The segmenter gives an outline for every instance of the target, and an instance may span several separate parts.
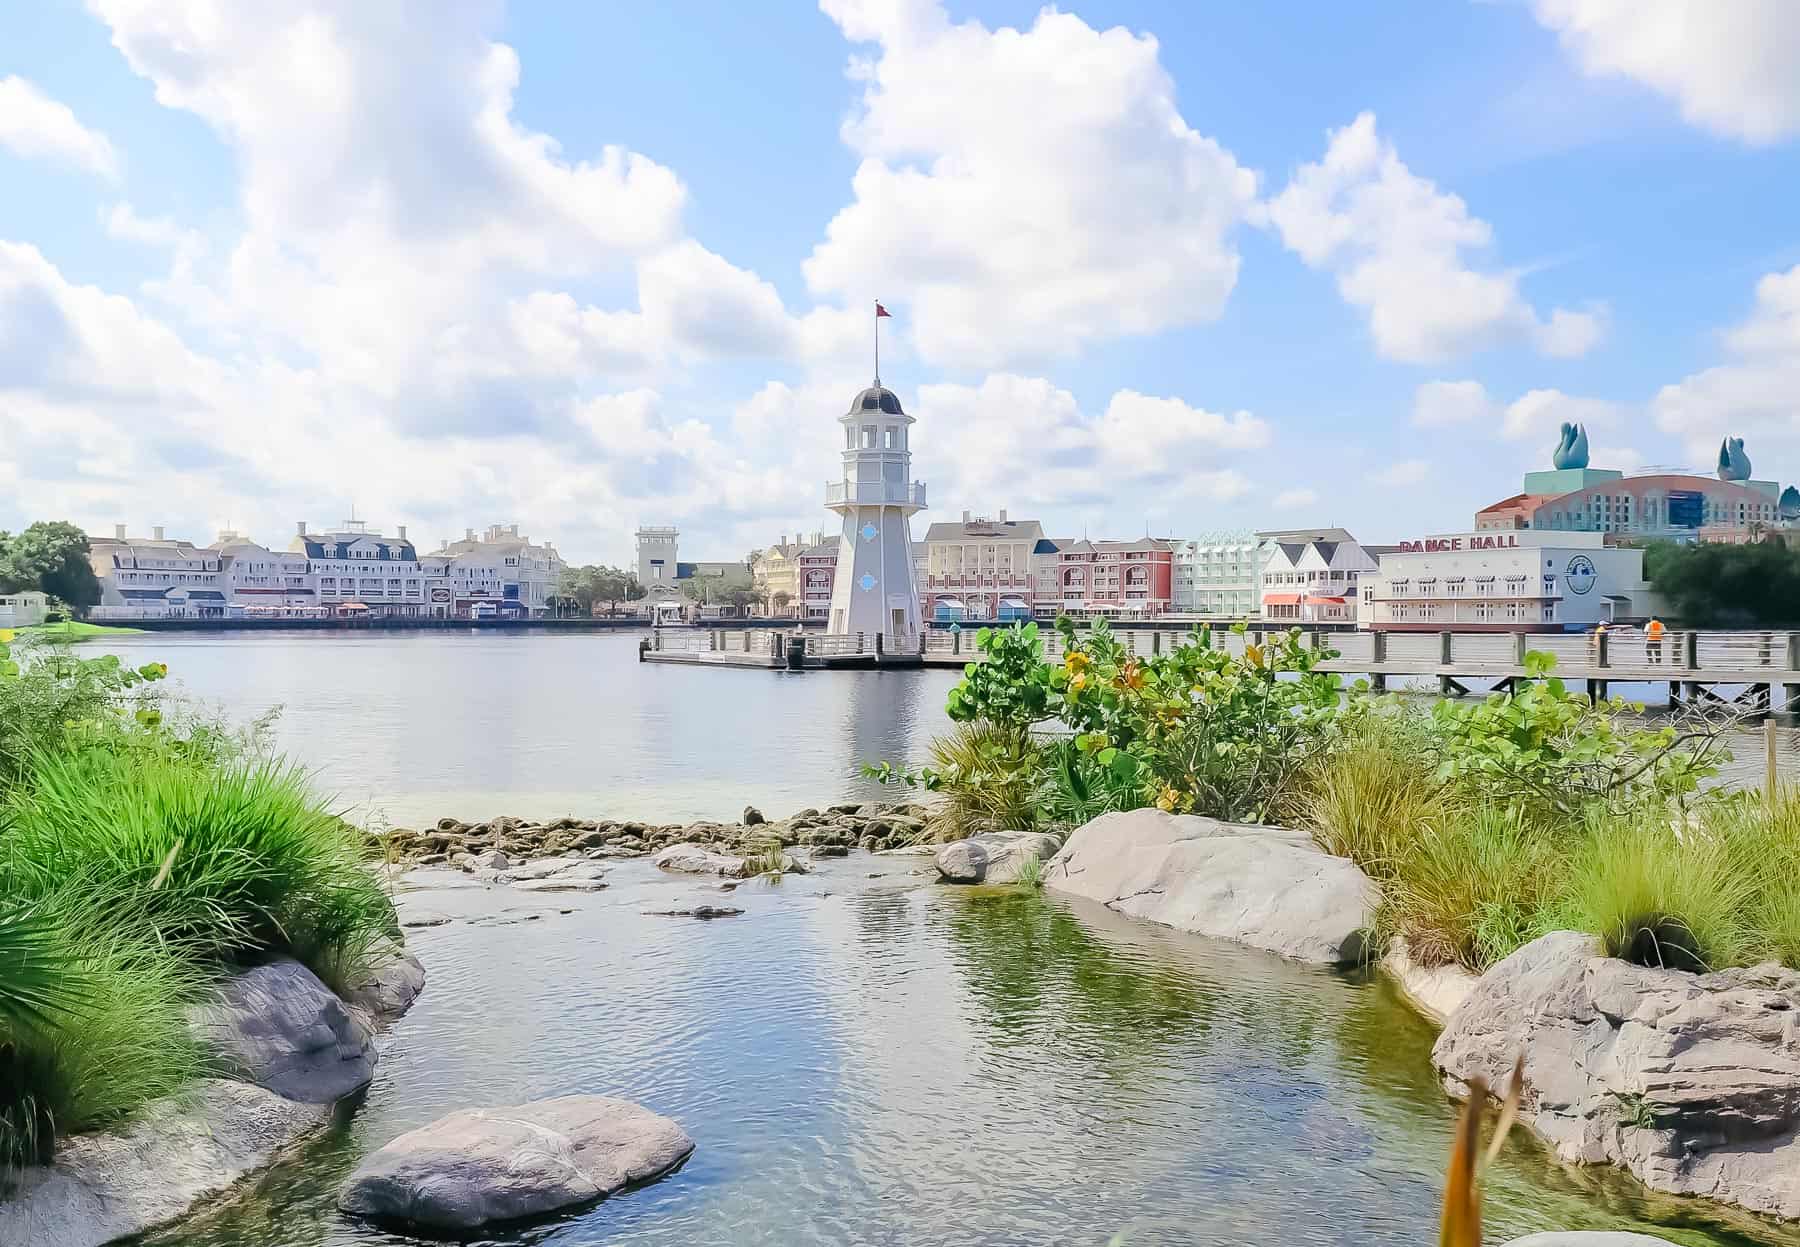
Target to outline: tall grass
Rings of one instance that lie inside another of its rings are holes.
[[[320,806],[299,771],[275,762],[196,763],[163,753],[94,749],[38,756],[31,780],[11,800],[11,831],[0,839],[0,891],[27,902],[55,899],[78,906],[97,928],[147,929],[168,945],[202,959],[227,961],[278,953],[293,954],[339,991],[379,941],[397,933],[392,906],[367,862],[357,833]]]
[[[39,982],[31,1006],[0,1015],[0,1179],[27,1164],[49,1162],[57,1136],[117,1123],[147,1102],[180,1090],[204,1069],[201,1053],[186,1023],[186,1009],[203,996],[209,976],[201,967],[141,932],[95,928],[41,910],[0,919],[0,992],[18,996],[21,982]]]
[[[1390,872],[1394,862],[1429,825],[1443,818],[1447,797],[1425,755],[1418,725],[1402,719],[1371,718],[1352,726],[1310,775],[1302,801],[1302,813],[1320,846],[1328,853],[1350,858],[1376,877]]]

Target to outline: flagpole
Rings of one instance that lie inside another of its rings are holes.
[[[874,352],[875,368],[874,383],[876,387],[880,387],[879,362],[879,312],[874,317]],[[879,300],[875,300],[875,305],[878,310]]]

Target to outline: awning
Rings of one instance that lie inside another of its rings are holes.
[[[1331,596],[1307,595],[1306,601],[1310,603],[1332,604],[1341,605],[1346,604],[1347,600],[1344,596]]]
[[[1014,596],[1009,596],[1001,598],[1000,605],[1003,607],[1025,607],[1029,604],[1022,599]]]
[[[120,593],[122,597],[132,600],[160,600],[164,598],[168,590],[132,589],[121,589]]]
[[[214,590],[191,590],[188,595],[190,599],[198,599],[224,601],[224,593]]]
[[[1265,605],[1299,605],[1303,599],[1301,594],[1278,594],[1276,595],[1265,595],[1262,600]]]

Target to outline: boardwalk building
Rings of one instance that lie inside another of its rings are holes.
[[[1004,509],[995,520],[964,512],[960,521],[931,523],[924,539],[925,571],[923,589],[926,618],[939,622],[1002,621],[1031,618],[1034,589],[1033,559],[1055,555],[1038,521],[1009,519]]]

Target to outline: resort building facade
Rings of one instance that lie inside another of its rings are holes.
[[[1010,520],[1003,508],[996,519],[974,516],[966,510],[959,521],[935,522],[928,527],[923,543],[924,573],[921,583],[925,617],[933,622],[1008,621],[1032,617],[1036,588],[1033,560],[1048,560],[1054,565],[1055,546],[1047,541],[1038,520]]]
[[[1262,539],[1249,530],[1208,534],[1197,539],[1172,540],[1173,570],[1172,610],[1179,613],[1251,619],[1260,613],[1262,563],[1268,552]]]
[[[1363,547],[1342,527],[1257,533],[1262,548],[1260,615],[1267,621],[1291,624],[1356,624],[1358,616],[1359,581],[1378,567],[1376,557],[1382,547]]]
[[[1059,596],[1053,611],[1084,618],[1137,619],[1154,617],[1169,612],[1173,589],[1173,542],[1164,539],[1146,538],[1130,541],[1082,539],[1056,544],[1056,583]]]

